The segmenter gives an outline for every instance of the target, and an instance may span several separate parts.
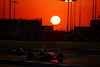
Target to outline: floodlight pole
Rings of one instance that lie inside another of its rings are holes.
[[[68,32],[69,20],[69,0],[68,1],[68,12],[67,23],[67,32]]]
[[[12,1],[12,2],[14,6],[14,21],[15,19],[15,8],[16,6],[15,5],[19,3],[16,1]]]
[[[15,2],[14,4],[14,21],[15,19]]]
[[[72,3],[71,1],[71,5],[70,16],[70,31],[71,31],[72,19]]]
[[[76,17],[76,0],[75,2],[75,6],[74,17],[74,27],[75,29]]]
[[[94,0],[93,1],[93,9],[92,20],[94,20]]]
[[[80,1],[80,6],[79,11],[80,9],[79,14],[79,28],[81,25],[81,0]]]
[[[4,20],[5,18],[5,0],[4,1]]]
[[[11,19],[11,0],[9,0],[9,19]]]
[[[96,19],[96,12],[97,0],[95,0],[95,21]]]

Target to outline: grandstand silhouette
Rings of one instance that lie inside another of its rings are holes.
[[[0,39],[3,40],[31,40],[40,41],[38,40],[43,41],[100,41],[100,20],[91,20],[91,24],[90,27],[75,27],[75,30],[69,31],[71,32],[59,31],[53,31],[53,26],[42,26],[42,20],[41,18],[39,19],[40,18],[33,20],[21,20],[23,19],[17,20],[0,20]]]
[[[0,20],[0,34],[1,38],[4,37],[4,39],[14,39],[12,38],[18,39],[15,37],[20,37],[24,39],[27,35],[28,37],[31,36],[37,36],[40,34],[37,34],[41,32],[41,28],[42,24],[41,26],[42,22],[42,19],[38,20],[40,19],[36,20],[38,19],[34,20]]]

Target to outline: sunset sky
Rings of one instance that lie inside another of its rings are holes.
[[[61,21],[59,25],[55,26],[54,25],[54,30],[58,30],[62,31],[61,30],[65,31],[67,27],[67,17],[68,11],[67,13],[68,9],[67,11],[68,7],[68,3],[66,2],[61,1],[57,0],[11,0],[14,1],[18,1],[18,5],[16,5],[16,16],[15,14],[16,19],[21,19],[19,18],[27,19],[42,18],[42,25],[45,26],[52,26],[52,23],[50,21],[51,17],[55,15],[60,17],[61,19]],[[81,26],[89,27],[90,25],[90,21],[92,18],[92,12],[93,0],[81,0],[82,4],[81,5],[81,13],[82,15],[81,18],[82,16],[81,20],[82,18],[81,22]],[[76,22],[75,26],[79,26],[79,4],[80,0],[77,0],[76,7]],[[9,0],[5,0],[6,2],[6,9],[5,7],[6,13],[5,13],[6,15],[6,19],[10,18],[9,17]],[[0,0],[0,18],[3,18],[3,0]],[[100,0],[97,0],[97,18],[98,20],[98,15],[100,15],[100,8],[99,10],[100,3],[99,5],[100,1]],[[75,2],[73,2],[72,5],[73,9],[72,7],[72,13],[73,11],[72,16],[73,16],[72,18],[72,22],[74,22],[74,14],[75,8],[74,10],[75,6],[74,8],[75,4]],[[13,20],[14,16],[14,5],[12,5],[11,8],[12,8],[11,13],[12,14],[11,17]],[[74,26],[74,24],[71,25]]]

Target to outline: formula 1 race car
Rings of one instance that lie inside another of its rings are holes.
[[[48,51],[50,52],[46,51],[47,52],[42,51],[36,52],[32,52],[32,50],[29,50],[26,57],[28,61],[29,60],[34,60],[41,61],[54,62],[56,63],[64,61],[63,60],[63,54],[61,53],[56,54],[53,52],[52,52]]]
[[[21,56],[22,55],[26,55],[26,53],[24,49],[20,47],[18,48],[8,49],[6,53],[9,55],[16,55]]]

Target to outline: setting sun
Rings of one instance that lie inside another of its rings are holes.
[[[54,25],[58,25],[61,21],[60,17],[56,16],[53,16],[51,19],[51,23]]]
[[[65,0],[65,2],[68,2],[68,0]],[[72,0],[69,0],[69,2],[72,2]]]

